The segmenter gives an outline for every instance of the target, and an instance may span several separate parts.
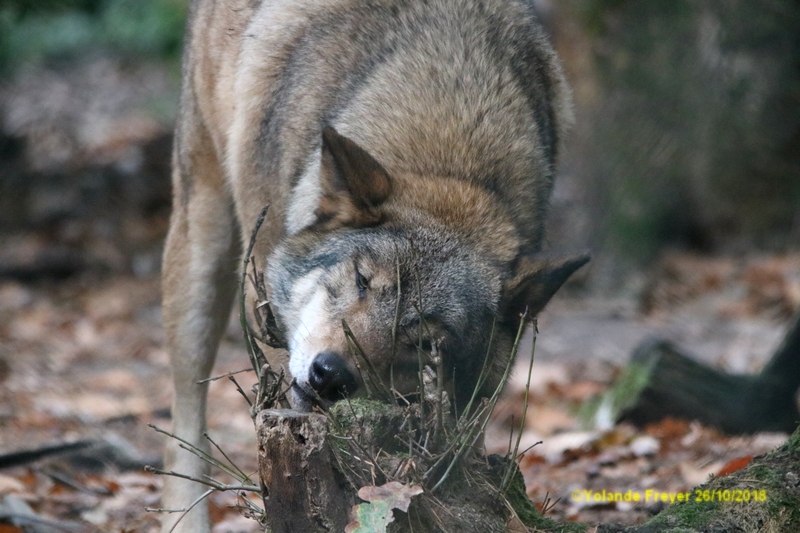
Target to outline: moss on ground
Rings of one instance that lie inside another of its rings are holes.
[[[730,475],[714,478],[692,490],[692,498],[687,502],[674,504],[641,526],[622,527],[604,526],[598,530],[603,533],[619,532],[632,533],[678,532],[695,533],[761,532],[772,533],[800,531],[800,430],[797,430],[784,445],[765,455],[755,458],[750,465]],[[736,494],[749,495],[749,501],[723,501]],[[697,496],[707,494],[706,500],[702,501]]]

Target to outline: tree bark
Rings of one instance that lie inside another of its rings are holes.
[[[796,398],[797,391],[800,386],[800,315],[797,315],[781,345],[761,373],[754,375],[733,375],[711,368],[682,353],[669,342],[661,340],[645,342],[636,349],[626,374],[620,382],[626,384],[618,389],[619,420],[626,420],[638,425],[655,422],[668,416],[699,421],[729,434],[746,434],[761,431],[781,431],[791,433],[797,426],[800,419]]]
[[[328,441],[328,422],[324,415],[316,413],[303,413],[291,410],[272,409],[260,412],[256,421],[258,437],[259,470],[268,529],[272,533],[315,533],[342,532],[348,521],[347,517],[350,506],[331,462],[331,453]]]

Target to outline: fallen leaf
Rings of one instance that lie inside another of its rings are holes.
[[[25,491],[25,487],[22,482],[14,478],[4,475],[0,475],[0,495],[4,495],[8,493],[17,493]]]
[[[653,455],[659,451],[660,445],[658,439],[648,435],[644,435],[635,438],[629,445],[631,452],[637,457]]]
[[[414,485],[407,485],[397,482],[390,482],[380,486],[366,486],[361,488],[358,493],[359,497],[369,502],[382,501],[387,501],[392,508],[396,508],[406,512],[410,503],[412,497],[423,492],[421,487]]]
[[[712,475],[719,471],[719,470],[722,465],[718,462],[714,462],[708,465],[701,467],[696,467],[688,461],[680,463],[679,470],[683,478],[688,486],[696,486],[708,481]]]
[[[549,464],[555,464],[559,463],[566,452],[572,450],[581,450],[595,442],[599,437],[598,432],[576,432],[578,431],[558,434],[544,439],[542,445],[538,446],[535,450],[537,454],[542,455]]]
[[[740,470],[747,466],[753,459],[753,455],[747,455],[732,460],[722,467],[722,468],[717,474],[717,476],[723,476],[731,474]]]
[[[682,446],[689,446],[684,442],[679,441],[691,431],[690,423],[682,420],[671,417],[667,417],[656,423],[648,424],[645,428],[646,433],[650,434],[665,443],[671,444],[676,442],[680,442]]]
[[[404,512],[408,510],[412,497],[423,492],[421,487],[414,485],[407,485],[397,482],[390,482],[380,486],[366,486],[359,489],[358,494],[360,498],[371,503],[361,504],[354,508],[356,519],[346,526],[345,533],[384,533],[388,524],[394,520],[392,509],[398,509]]]

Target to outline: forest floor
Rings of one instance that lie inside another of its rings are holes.
[[[129,112],[132,106],[153,106],[171,86],[157,67],[124,68],[117,62],[101,61],[77,69],[67,78],[35,72],[0,91],[0,105],[6,104],[0,148],[4,173],[0,188],[0,455],[87,440],[94,444],[80,452],[64,453],[0,469],[0,533],[22,531],[1,516],[21,516],[38,531],[157,531],[158,515],[144,508],[158,507],[161,478],[143,470],[144,464],[159,465],[165,438],[148,425],[170,430],[171,379],[160,313],[159,260],[168,218],[169,126],[147,114]],[[750,458],[780,445],[788,435],[771,433],[732,438],[692,422],[669,420],[644,428],[581,419],[582,409],[611,386],[639,342],[652,336],[664,336],[709,365],[735,373],[757,372],[776,348],[794,310],[800,307],[800,255],[706,256],[676,251],[663,253],[647,271],[634,274],[621,290],[609,295],[578,286],[566,287],[540,316],[529,402],[520,449],[529,449],[519,461],[531,499],[553,519],[638,524],[664,507],[664,502],[586,502],[585,491],[683,492],[713,476],[740,468]],[[211,383],[208,416],[211,436],[243,471],[256,472],[255,434],[246,403],[230,380]],[[486,435],[486,450],[491,453],[506,453],[511,431],[521,420],[531,333],[520,351],[519,363]],[[256,532],[258,525],[240,513],[235,494],[215,494],[210,499],[215,532]],[[237,321],[230,321],[213,374],[219,375],[249,367]],[[64,110],[77,109],[74,98],[86,99],[86,113],[67,116]],[[236,378],[248,391],[253,375],[243,373]],[[114,96],[98,104],[97,94]],[[57,118],[69,131],[51,125]]]
[[[739,460],[766,452],[786,439],[785,434],[761,434],[745,437],[728,437],[694,423],[669,420],[640,430],[628,425],[587,424],[579,415],[581,408],[610,386],[636,342],[651,335],[664,335],[717,367],[740,372],[758,371],[778,342],[787,317],[774,305],[759,307],[760,285],[750,286],[766,268],[770,280],[783,282],[783,299],[792,298],[800,272],[799,257],[762,257],[739,261],[678,255],[665,258],[660,264],[685,264],[687,269],[655,281],[657,293],[673,283],[678,291],[692,284],[699,269],[719,278],[678,304],[660,300],[648,311],[620,311],[620,302],[599,302],[568,294],[556,299],[540,319],[530,398],[520,450],[542,440],[519,461],[531,498],[554,518],[589,522],[637,523],[661,509],[664,504],[591,503],[574,490],[683,492]],[[56,456],[0,471],[0,496],[16,495],[40,517],[84,531],[155,531],[158,516],[143,509],[157,506],[161,478],[142,471],[144,464],[158,465],[165,438],[148,427],[148,423],[169,430],[170,372],[160,319],[159,276],[116,275],[82,276],[59,282],[0,281],[0,451],[31,450],[46,445],[90,439],[107,443],[101,462],[85,460],[93,454]],[[231,382],[222,379],[210,384],[209,433],[244,471],[256,471],[255,436],[247,405]],[[486,446],[490,453],[506,453],[512,429],[521,419],[527,369],[525,350],[488,431]],[[257,525],[239,514],[233,494],[213,497],[215,531],[257,531]],[[249,366],[235,319],[231,321],[213,374],[235,371]],[[250,373],[237,378],[249,390]]]

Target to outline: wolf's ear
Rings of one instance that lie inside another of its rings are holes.
[[[362,227],[379,223],[382,217],[380,206],[390,194],[392,185],[388,173],[372,156],[350,139],[338,133],[334,128],[327,126],[322,130],[322,142],[320,176],[322,195],[316,211],[317,224],[330,228],[342,226]]]
[[[574,272],[590,260],[590,256],[586,254],[562,259],[542,259],[534,257],[524,256],[519,258],[511,278],[504,283],[501,304],[501,310],[504,317],[515,317],[523,313],[527,307],[529,317],[534,317],[540,312],[555,293]]]

